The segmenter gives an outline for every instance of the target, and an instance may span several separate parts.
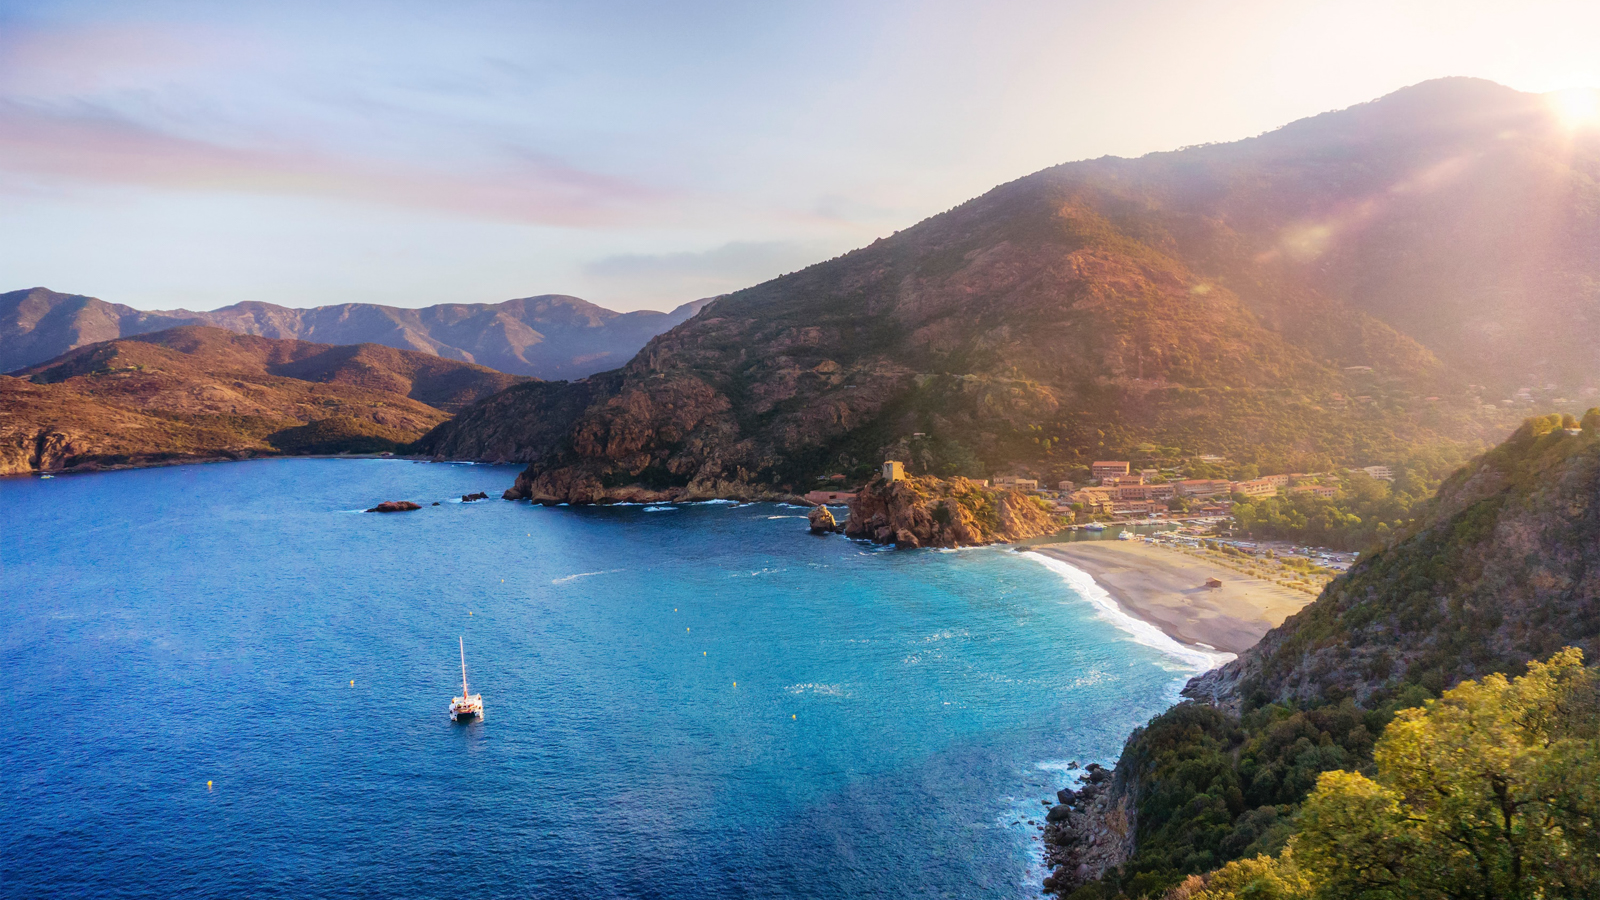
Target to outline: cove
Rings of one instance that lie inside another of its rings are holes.
[[[0,732],[0,856],[8,895],[38,897],[967,897],[1036,897],[1039,802],[1070,782],[1067,761],[1111,763],[1128,733],[1171,702],[1196,665],[1134,640],[1052,570],[1007,549],[893,552],[806,533],[804,510],[765,503],[550,509],[494,499],[463,505],[461,493],[502,490],[516,475],[510,467],[303,458],[0,481],[0,641],[6,690]],[[464,637],[473,691],[484,695],[484,721],[451,724],[446,705],[459,686],[458,637]],[[385,499],[414,499],[423,510],[385,515],[359,511]]]

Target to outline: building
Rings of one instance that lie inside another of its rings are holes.
[[[1058,483],[1058,490],[1063,493],[1069,493],[1075,490],[1074,484],[1070,481],[1062,481]]]
[[[1089,488],[1074,492],[1067,498],[1069,502],[1080,504],[1087,511],[1093,513],[1110,513],[1114,502],[1110,493],[1102,489]]]
[[[1317,496],[1331,499],[1336,496],[1339,492],[1338,488],[1330,485],[1314,484],[1302,484],[1291,487],[1291,493],[1311,493]]]
[[[1160,476],[1160,470],[1156,469],[1141,469],[1138,474],[1147,483],[1152,481]]]
[[[1249,481],[1230,483],[1230,493],[1241,494],[1247,497],[1255,498],[1275,496],[1278,492],[1278,486],[1263,479],[1257,479]]]
[[[847,504],[853,500],[856,496],[854,492],[812,490],[804,495],[804,500],[814,505],[830,505]]]
[[[1119,484],[1113,488],[1114,496],[1117,500],[1140,500],[1163,501],[1172,499],[1175,495],[1176,489],[1173,484]]]
[[[1038,491],[1038,483],[1036,479],[1029,479],[1016,476],[999,476],[994,479],[995,487],[1029,492]]]
[[[1091,464],[1091,473],[1094,478],[1101,479],[1118,476],[1127,476],[1130,472],[1130,463],[1126,461],[1098,461]]]
[[[1360,470],[1375,479],[1388,481],[1392,482],[1395,477],[1391,467],[1382,465],[1366,466]]]
[[[1123,485],[1141,485],[1145,483],[1144,475],[1136,475],[1108,476],[1100,479],[1101,486],[1111,487],[1115,487]]]
[[[1222,580],[1212,577],[1214,578],[1208,578],[1204,586],[1208,589],[1220,589],[1223,585]]]
[[[1255,480],[1270,484],[1276,488],[1280,488],[1288,486],[1291,475],[1282,474],[1284,475],[1273,475],[1263,476]]]
[[[882,474],[884,481],[890,483],[905,479],[904,467],[902,462],[890,460],[883,463],[882,468]]]
[[[1225,496],[1230,493],[1231,483],[1225,480],[1201,479],[1189,479],[1177,483],[1176,487],[1178,496],[1200,499]]]

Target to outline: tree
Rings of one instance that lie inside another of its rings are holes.
[[[1463,683],[1421,708],[1400,711],[1375,748],[1376,778],[1343,771],[1325,772],[1301,811],[1299,832],[1291,842],[1294,862],[1316,887],[1314,896],[1382,900],[1570,898],[1600,896],[1600,678],[1583,666],[1581,652],[1568,648],[1544,663],[1530,663],[1528,675],[1509,680],[1499,674]]]

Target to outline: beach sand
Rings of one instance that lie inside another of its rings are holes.
[[[1033,546],[1028,550],[1066,562],[1092,576],[1127,613],[1155,625],[1180,642],[1238,653],[1250,647],[1266,632],[1309,603],[1313,596],[1197,559],[1175,550],[1137,542],[1084,541]],[[1209,577],[1221,580],[1223,587],[1209,589],[1204,586]]]

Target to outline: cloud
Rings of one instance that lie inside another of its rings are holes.
[[[279,195],[291,194],[442,211],[470,217],[567,226],[597,225],[637,217],[641,209],[663,199],[662,193],[622,179],[584,171],[553,160],[527,155],[511,158],[474,173],[444,172],[401,163],[349,159],[307,148],[237,147],[171,134],[86,106],[65,112],[0,101],[0,173],[50,180],[190,190]]]

